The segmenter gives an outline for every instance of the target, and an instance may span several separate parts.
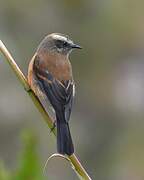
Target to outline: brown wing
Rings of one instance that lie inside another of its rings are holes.
[[[45,71],[38,67],[37,64],[36,65],[34,61],[33,68],[34,74],[36,83],[44,95],[46,95],[46,98],[43,98],[43,101],[39,95],[39,92],[37,95],[44,106],[46,109],[46,104],[48,104],[48,100],[49,101],[51,105],[52,105],[56,112],[58,112],[60,111],[64,113],[66,122],[67,121],[69,121],[72,107],[73,100],[74,94],[74,82],[71,80],[66,80],[62,82],[61,82],[53,77],[48,71]],[[49,111],[47,109],[45,110]]]

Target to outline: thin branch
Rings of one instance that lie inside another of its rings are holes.
[[[53,127],[53,122],[54,122],[50,116],[47,113],[34,93],[31,89],[28,83],[27,79],[22,72],[9,52],[1,40],[0,41],[0,50],[1,52],[4,56],[12,69],[22,85],[29,95],[37,108],[43,117],[45,121],[50,129]],[[91,179],[76,156],[75,154],[70,155],[72,156],[67,156],[72,166],[72,167],[75,171],[79,178],[85,180],[91,180]],[[51,132],[55,133],[53,134],[56,135],[56,131],[55,130]]]
[[[53,154],[49,157],[48,158],[44,166],[43,171],[45,174],[46,168],[47,166],[49,161],[54,158],[57,157],[64,158],[62,159],[66,160],[71,163],[69,158],[68,157],[58,153],[55,153]]]

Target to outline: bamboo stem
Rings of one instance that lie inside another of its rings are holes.
[[[49,115],[47,113],[34,93],[31,89],[28,83],[27,79],[24,75],[7,49],[1,40],[0,41],[0,50],[1,52],[4,56],[12,69],[22,85],[29,95],[37,108],[43,117],[49,128],[52,128],[53,126],[53,121]],[[79,160],[77,158],[75,154],[70,155],[72,156],[67,156],[70,161],[71,164],[73,169],[74,169],[79,178],[85,180],[91,180],[91,179],[84,168],[83,167]],[[56,131],[55,130],[51,132],[55,133],[53,134],[56,135]]]

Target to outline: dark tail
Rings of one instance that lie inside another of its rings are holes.
[[[58,117],[60,116],[56,115],[57,121],[57,147],[58,153],[63,154],[65,154],[70,155],[74,153],[74,149],[72,140],[69,127],[68,123],[63,119],[60,119],[64,117]]]

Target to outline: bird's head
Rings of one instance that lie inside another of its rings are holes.
[[[68,36],[60,33],[53,33],[49,35],[44,38],[40,44],[38,48],[38,50],[43,49],[47,51],[51,51],[55,53],[55,52],[58,53],[65,55],[69,55],[72,50],[75,49],[81,49],[81,47],[73,42]]]

